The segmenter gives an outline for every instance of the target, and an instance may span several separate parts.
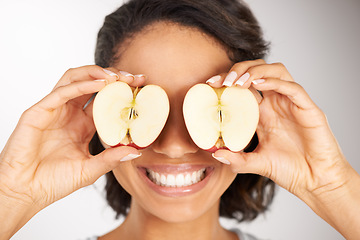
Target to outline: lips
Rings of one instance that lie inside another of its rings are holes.
[[[197,165],[199,166],[185,164],[187,165],[170,165],[148,166],[138,167],[140,174],[145,182],[151,189],[160,194],[165,196],[172,197],[179,197],[188,195],[199,191],[204,188],[212,175],[215,167]]]

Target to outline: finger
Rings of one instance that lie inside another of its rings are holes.
[[[232,86],[235,82],[239,82],[240,83],[246,81],[248,76],[245,74],[248,69],[254,66],[265,64],[267,63],[262,59],[256,59],[258,60],[245,61],[234,64],[227,75],[226,76],[223,83],[223,86],[228,86],[228,87]],[[237,81],[240,80],[242,81]]]
[[[117,71],[119,72],[119,81],[122,81],[127,83],[132,87],[139,87],[144,85],[147,78],[144,74],[139,74],[135,75],[125,72],[121,71]],[[93,99],[94,99],[96,94],[93,94],[86,99],[86,103],[83,108],[84,108],[85,112],[89,113],[90,112],[93,110],[89,111],[88,110],[89,108],[92,109]],[[108,68],[116,73],[117,70],[113,68]]]
[[[105,80],[106,84],[109,84],[116,81],[120,79],[120,75],[119,70],[118,70],[114,68],[110,67],[102,70],[109,75],[104,78],[106,79],[94,79],[97,80]],[[81,96],[73,100],[73,103],[79,107],[81,107],[85,108],[85,104],[86,106],[90,102],[93,97],[92,93],[87,95]],[[85,81],[85,79],[81,80],[84,81]]]
[[[141,156],[141,153],[136,149],[131,147],[123,146],[124,147],[109,148],[105,150],[99,154],[95,156],[93,156],[88,160],[85,163],[84,169],[87,171],[87,175],[92,176],[92,181],[94,181],[103,175],[117,167],[121,164],[132,160]]]
[[[264,64],[250,67],[243,76],[241,76],[237,82],[235,84],[241,86],[245,88],[248,88],[254,80],[269,78],[275,78],[280,79],[286,81],[294,81],[291,75],[288,71],[286,67],[281,63],[275,63],[271,64]]]
[[[295,82],[286,81],[278,79],[270,78],[266,79],[262,79],[252,86],[256,89],[264,92],[264,94],[268,91],[273,91],[286,96],[298,107],[302,109],[311,109],[317,106],[315,104],[302,86]],[[266,98],[266,95],[264,95],[264,98]]]
[[[116,73],[108,69],[104,69],[99,66],[94,65],[90,65],[88,66],[84,66],[76,68],[72,68],[66,71],[57,84],[55,85],[54,90],[59,87],[67,85],[74,82],[80,81],[84,81],[100,79],[106,79],[109,83],[115,81],[119,79],[119,75]]]
[[[136,74],[138,75],[134,75],[134,80],[130,85],[130,86],[135,87],[139,87],[144,85],[147,79],[147,77],[143,74]]]
[[[143,86],[146,80],[146,76],[143,74],[133,75],[131,74],[132,77],[129,78],[124,80],[128,81],[128,84],[133,87]],[[96,93],[89,96],[86,99],[86,103],[82,104],[84,112],[90,117],[92,117],[93,114],[92,113],[93,101],[96,95]],[[122,72],[121,74],[119,70],[120,81],[122,81],[124,79],[125,75],[122,74],[129,74]],[[111,70],[116,71],[116,69],[111,69],[110,67]]]
[[[106,84],[106,80],[94,80],[90,81],[75,82],[68,85],[62,86],[57,88],[40,101],[35,106],[47,111],[52,111],[68,102],[68,101],[76,98],[82,96],[96,92],[100,91]]]
[[[124,82],[128,84],[132,87],[136,87],[143,86],[145,82],[146,78],[147,77],[143,74],[137,74],[135,75],[130,73],[126,71],[118,71],[119,73],[119,81],[120,81]]]
[[[223,73],[212,77],[205,82],[211,86],[211,87],[215,88],[219,88],[223,87],[222,83],[226,76],[226,73]]]
[[[226,76],[226,73],[223,73],[212,77],[206,81],[207,84],[214,88],[219,88],[223,87],[223,80]],[[259,91],[258,91],[254,88],[251,86],[250,85],[249,89],[254,95],[258,103],[260,103],[263,98]]]
[[[119,71],[119,81],[121,81],[126,83],[130,85],[133,83],[135,78],[133,74],[130,73],[125,71]]]
[[[131,86],[137,86],[137,82],[138,82],[145,78],[145,75],[142,74],[134,75],[126,71],[120,70],[117,69],[113,67],[110,67],[105,70],[107,70],[111,71],[111,72],[116,74],[119,77],[116,80],[124,82],[130,85]]]
[[[262,159],[261,154],[254,152],[247,153],[243,152],[236,153],[226,150],[217,150],[213,155],[214,158],[221,162],[226,162],[231,168],[233,172],[238,173],[249,173],[258,174],[266,177],[270,177],[271,169],[269,169],[269,161],[266,161],[266,159]]]

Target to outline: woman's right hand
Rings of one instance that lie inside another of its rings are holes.
[[[236,81],[243,89],[252,86],[257,90],[262,91],[263,97],[258,96],[260,116],[257,132],[259,140],[259,144],[253,152],[242,152],[236,153],[222,149],[217,151],[214,156],[217,160],[229,163],[232,170],[237,173],[255,173],[269,178],[279,185],[298,197],[306,203],[321,217],[330,224],[348,239],[359,239],[360,233],[359,229],[360,223],[360,193],[359,188],[360,176],[346,160],[330,128],[325,115],[300,85],[296,83],[284,65],[279,63],[267,64],[263,59],[241,62],[234,65],[227,76],[244,76],[235,79],[222,77],[226,81],[208,82],[217,88],[222,84],[230,86]]]
[[[92,106],[91,102],[85,109],[84,107],[94,93],[99,91],[108,83],[118,80],[124,81],[133,86],[141,85],[144,81],[144,76],[125,75],[115,69],[106,72],[100,66],[85,66],[80,68],[70,69],[64,74],[51,93],[23,113],[16,128],[9,139],[0,156],[0,199],[15,200],[38,211],[82,187],[92,184],[102,175],[118,166],[122,160],[137,156],[139,153],[135,148],[123,147],[108,149],[95,156],[89,155],[88,144],[96,130],[92,118]]]

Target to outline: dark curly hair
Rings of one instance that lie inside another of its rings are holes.
[[[146,27],[155,22],[163,21],[175,23],[180,25],[197,29],[211,36],[224,46],[227,51],[230,60],[234,62],[264,58],[268,51],[268,43],[264,41],[261,29],[252,13],[244,2],[233,0],[131,0],[106,17],[103,25],[98,34],[95,56],[95,64],[105,68],[113,65],[118,60],[118,50],[126,40],[129,40]],[[220,198],[220,216],[237,219],[239,221],[252,220],[267,209],[274,196],[275,183],[269,179],[255,174],[238,174],[233,182]],[[116,180],[113,173],[109,171],[106,175],[107,182],[105,187],[106,191],[106,198],[109,204],[117,213],[117,217],[127,214],[130,206],[131,197]],[[96,133],[88,146],[91,154],[97,154],[104,150]],[[259,142],[256,133],[245,151],[253,151]]]

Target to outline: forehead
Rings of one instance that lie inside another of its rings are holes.
[[[177,24],[160,22],[153,24],[137,34],[118,50],[121,51],[119,60],[115,66],[117,68],[135,74],[145,74],[148,80],[145,84],[155,84],[161,86],[168,92],[177,89],[188,89],[193,85],[200,82],[204,82],[210,77],[220,73],[228,71],[232,64],[227,55],[225,48],[211,37],[193,28],[181,26]]]

